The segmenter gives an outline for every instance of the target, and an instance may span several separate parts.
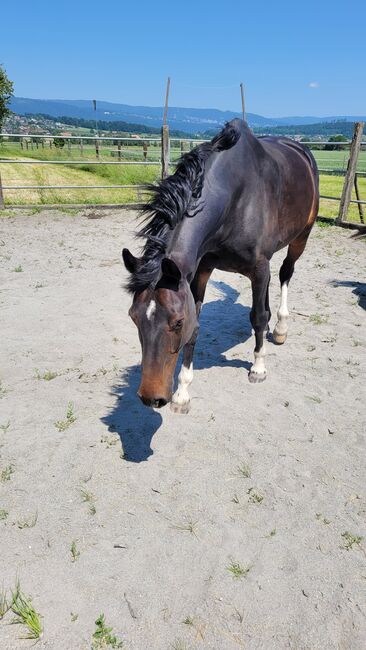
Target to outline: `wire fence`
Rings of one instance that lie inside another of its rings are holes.
[[[161,137],[121,136],[91,136],[0,133],[0,208],[5,207],[49,205],[96,206],[100,205],[117,206],[141,202],[144,192],[149,185],[168,173],[182,155],[205,140],[170,137],[167,127]],[[306,143],[311,149],[317,162],[320,174],[321,200],[320,214],[342,220],[364,224],[364,206],[366,202],[361,196],[366,196],[366,142],[362,141],[363,123],[356,123],[354,138],[346,142],[321,141],[315,140]]]

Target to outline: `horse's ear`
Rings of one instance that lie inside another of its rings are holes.
[[[134,256],[133,255],[126,247],[122,251],[122,255],[124,263],[126,268],[130,273],[134,273],[137,270],[140,260]]]
[[[168,258],[163,258],[161,265],[162,274],[163,276],[172,278],[179,282],[181,278],[181,272],[178,267],[174,261]]]

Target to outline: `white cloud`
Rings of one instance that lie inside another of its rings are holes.
[[[315,81],[313,81],[309,83],[309,87],[312,88],[319,88],[320,85],[319,82]]]

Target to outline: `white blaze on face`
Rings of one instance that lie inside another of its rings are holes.
[[[149,321],[151,320],[156,310],[156,302],[153,300],[151,300],[147,308],[146,312],[146,316]]]

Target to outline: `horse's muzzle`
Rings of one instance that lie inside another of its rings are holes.
[[[149,398],[145,397],[139,393],[138,394],[138,395],[145,406],[151,407],[154,408],[160,408],[166,405],[168,401],[167,399],[161,397],[155,398]]]

